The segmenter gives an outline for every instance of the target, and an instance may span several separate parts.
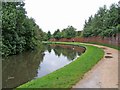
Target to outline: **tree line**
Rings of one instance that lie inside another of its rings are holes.
[[[85,22],[84,27],[82,31],[76,31],[76,28],[72,26],[67,26],[69,27],[62,29],[64,30],[57,29],[52,35],[50,31],[46,32],[43,32],[41,28],[38,26],[33,18],[30,18],[26,15],[27,13],[24,8],[25,3],[23,2],[2,2],[2,19],[0,19],[1,22],[2,20],[2,42],[1,47],[2,49],[0,53],[3,56],[11,55],[20,53],[27,50],[35,49],[38,45],[40,46],[41,41],[46,41],[52,38],[59,39],[64,38],[68,38],[81,37],[85,37],[98,36],[107,37],[116,36],[116,34],[120,32],[120,4],[112,4],[109,8],[108,10],[105,5],[102,7],[100,7],[96,14],[94,16],[90,16],[88,20],[85,20]]]
[[[120,32],[120,4],[112,4],[108,10],[105,4],[103,7],[100,7],[96,14],[94,16],[90,16],[88,20],[85,21],[85,23],[83,31],[83,37],[99,36],[106,37],[116,36],[116,34]]]
[[[68,38],[69,39],[75,37],[81,37],[81,31],[77,31],[75,30],[77,29],[72,26],[67,26],[69,27],[65,28],[62,30],[59,29],[55,30],[55,31],[52,35],[50,31],[49,30],[47,34],[48,40],[51,38],[59,39],[64,38]]]
[[[2,2],[2,42],[1,46],[2,48],[1,55],[4,56],[10,55],[13,54],[17,54],[22,52],[26,50],[34,49],[38,42],[42,41],[43,39],[44,41],[44,33],[35,22],[36,21],[32,18],[30,18],[26,15],[27,13],[24,8],[25,3],[23,2]]]
[[[105,4],[103,7],[100,7],[96,14],[94,16],[90,16],[88,20],[85,20],[85,22],[84,27],[82,31],[76,31],[76,30],[73,26],[69,26],[66,28],[60,31],[58,28],[51,36],[50,30],[47,35],[48,35],[49,38],[47,39],[53,38],[57,39],[66,38],[83,37],[87,37],[98,36],[107,37],[116,36],[116,34],[120,32],[120,4],[112,4],[109,8],[108,10]]]

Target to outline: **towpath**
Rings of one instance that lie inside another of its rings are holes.
[[[73,86],[73,88],[118,88],[118,63],[120,59],[118,59],[118,55],[119,54],[120,54],[120,51],[118,54],[118,52],[118,50],[104,46],[96,45],[92,44],[88,44],[91,45],[96,46],[102,48],[104,50],[105,54],[102,60],[97,63],[89,72],[84,75],[83,79],[79,81],[76,85]]]

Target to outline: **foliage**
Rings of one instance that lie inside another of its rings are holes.
[[[34,19],[30,18],[29,19],[26,15],[26,12],[24,8],[24,2],[2,2],[2,55],[5,56],[9,55],[14,54],[20,53],[26,50],[33,49],[34,49],[36,44],[37,44],[36,41],[38,40],[42,40],[43,34],[42,35],[42,30],[40,29],[39,28],[35,22]]]
[[[18,87],[17,89],[22,88],[64,88],[62,87],[66,88],[70,88],[80,80],[86,72],[87,72],[103,57],[104,53],[105,52],[101,49],[94,46],[84,45],[86,44],[74,43],[75,44],[66,42],[62,43],[64,42],[58,42],[60,43],[54,42],[57,44],[65,44],[78,45],[83,46],[87,48],[84,54],[83,54],[73,62],[58,70],[43,77],[35,80],[33,80],[29,82]]]
[[[53,33],[53,37],[57,39],[60,39],[61,37],[61,33],[59,29],[58,29]]]
[[[81,37],[82,35],[82,31],[76,31],[76,33],[75,37]]]
[[[50,31],[49,30],[47,34],[48,40],[52,37],[50,36],[52,36]]]
[[[48,39],[47,33],[45,32],[43,32],[43,36],[42,41],[47,41]]]
[[[53,33],[53,38],[57,39],[66,38],[72,38],[76,36],[77,35],[79,35],[75,33],[79,33],[75,31],[77,30],[72,26],[68,26],[68,27],[64,29],[61,31],[58,29]]]
[[[110,10],[109,8],[108,10],[104,4],[104,7],[100,7],[98,11],[94,16],[90,16],[87,22],[86,20],[85,23],[83,31],[83,36],[86,37],[95,36],[99,36],[108,37],[115,36],[115,34],[120,32],[120,30],[118,30],[118,26],[120,26],[117,24],[120,24],[120,17],[119,13],[120,9],[119,5],[115,4],[113,4],[110,6]]]
[[[64,35],[61,37],[66,38],[71,38],[75,37],[76,33],[75,29],[76,30],[73,26],[68,26],[67,28],[62,31],[62,35]]]

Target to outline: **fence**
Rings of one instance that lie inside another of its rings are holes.
[[[53,39],[55,38],[50,39],[50,41],[54,41],[65,42],[93,42],[97,43],[108,44],[116,46],[120,46],[120,33],[115,36],[117,37],[112,36],[114,37],[103,37],[105,38],[101,37],[93,37],[83,38],[85,37],[77,38],[73,38],[69,39],[65,38],[62,38],[58,40],[59,39]]]

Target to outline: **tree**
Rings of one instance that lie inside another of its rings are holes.
[[[72,38],[76,36],[76,30],[75,32],[76,29],[72,26],[68,26],[67,28],[62,30],[62,37],[65,38]]]
[[[76,35],[74,36],[78,37],[81,37],[82,33],[82,31],[76,31]]]
[[[26,12],[24,8],[25,3],[23,2],[2,2],[2,55],[5,56],[9,55],[16,54],[20,53],[26,50],[33,49],[34,49],[37,43],[38,38],[40,40],[41,40],[43,36],[42,36],[43,34],[41,28],[40,30],[37,24],[36,24],[34,19],[33,18],[29,18],[26,16]],[[39,36],[38,34],[39,31]]]
[[[2,20],[2,38],[3,36],[2,45],[2,54],[8,55],[9,54],[15,54],[19,52],[22,52],[24,49],[24,45],[26,44],[25,39],[26,38],[21,36],[25,33],[24,29],[25,30],[23,25],[26,17],[25,15],[26,13],[23,7],[24,5],[24,3],[22,2],[2,2],[2,17],[3,15]]]
[[[58,28],[53,34],[53,38],[57,39],[64,38],[72,38],[76,36],[76,29],[72,26],[68,26],[68,27],[64,29],[60,32],[60,30]]]
[[[60,39],[61,37],[61,33],[59,29],[58,29],[53,33],[53,37],[56,39]]]
[[[50,31],[49,30],[47,34],[48,40],[52,37],[50,36],[52,36]]]
[[[83,35],[84,37],[99,36],[108,37],[115,36],[116,32],[117,34],[116,30],[117,30],[116,28],[118,25],[120,21],[119,18],[120,20],[119,15],[119,9],[120,9],[118,5],[116,4],[112,4],[110,7],[110,9],[107,9],[105,5],[102,7],[100,7],[96,14],[92,17],[90,16],[88,20],[88,22],[86,19],[83,31]]]

